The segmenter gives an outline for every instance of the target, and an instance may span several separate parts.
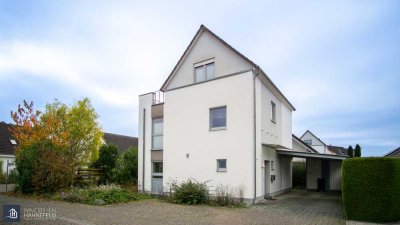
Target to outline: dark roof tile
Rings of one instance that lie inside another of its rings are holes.
[[[11,143],[11,139],[14,140],[15,140],[12,135],[12,133],[10,130],[12,127],[12,125],[4,122],[0,122],[0,155],[14,155],[15,153],[16,146]]]
[[[104,139],[107,144],[113,144],[118,147],[119,154],[125,151],[130,147],[138,147],[138,138],[134,137],[116,134],[108,133],[104,133]]]

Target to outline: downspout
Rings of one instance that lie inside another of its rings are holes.
[[[143,143],[142,150],[143,148],[143,153],[142,176],[142,191],[144,194],[145,190],[145,151],[146,129],[146,110],[144,107],[143,112]]]
[[[256,195],[257,185],[257,181],[256,183],[257,178],[256,174],[257,168],[257,163],[256,152],[257,148],[256,139],[257,141],[256,134],[256,111],[256,77],[258,76],[259,72],[258,66],[252,70],[257,70],[257,72],[254,76],[253,81],[253,123],[254,141],[254,169],[254,193],[253,204],[257,203],[256,202],[257,194]]]

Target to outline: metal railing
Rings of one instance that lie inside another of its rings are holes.
[[[160,91],[155,91],[157,92],[153,92],[153,104],[159,104],[164,103],[164,92]]]

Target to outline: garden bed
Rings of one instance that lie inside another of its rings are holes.
[[[150,199],[151,196],[143,194],[138,193],[133,189],[126,188],[122,188],[118,185],[111,184],[109,185],[104,185],[88,187],[80,188],[76,187],[53,193],[37,193],[23,194],[19,192],[9,192],[4,194],[12,196],[29,198],[50,200],[63,201],[73,203],[79,203],[93,205],[104,205],[122,203],[141,200],[146,199]]]

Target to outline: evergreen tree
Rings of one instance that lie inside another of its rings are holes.
[[[355,146],[354,157],[361,157],[361,148],[359,144],[358,144]]]
[[[349,158],[353,158],[354,156],[353,147],[350,145],[348,148],[348,156]]]

